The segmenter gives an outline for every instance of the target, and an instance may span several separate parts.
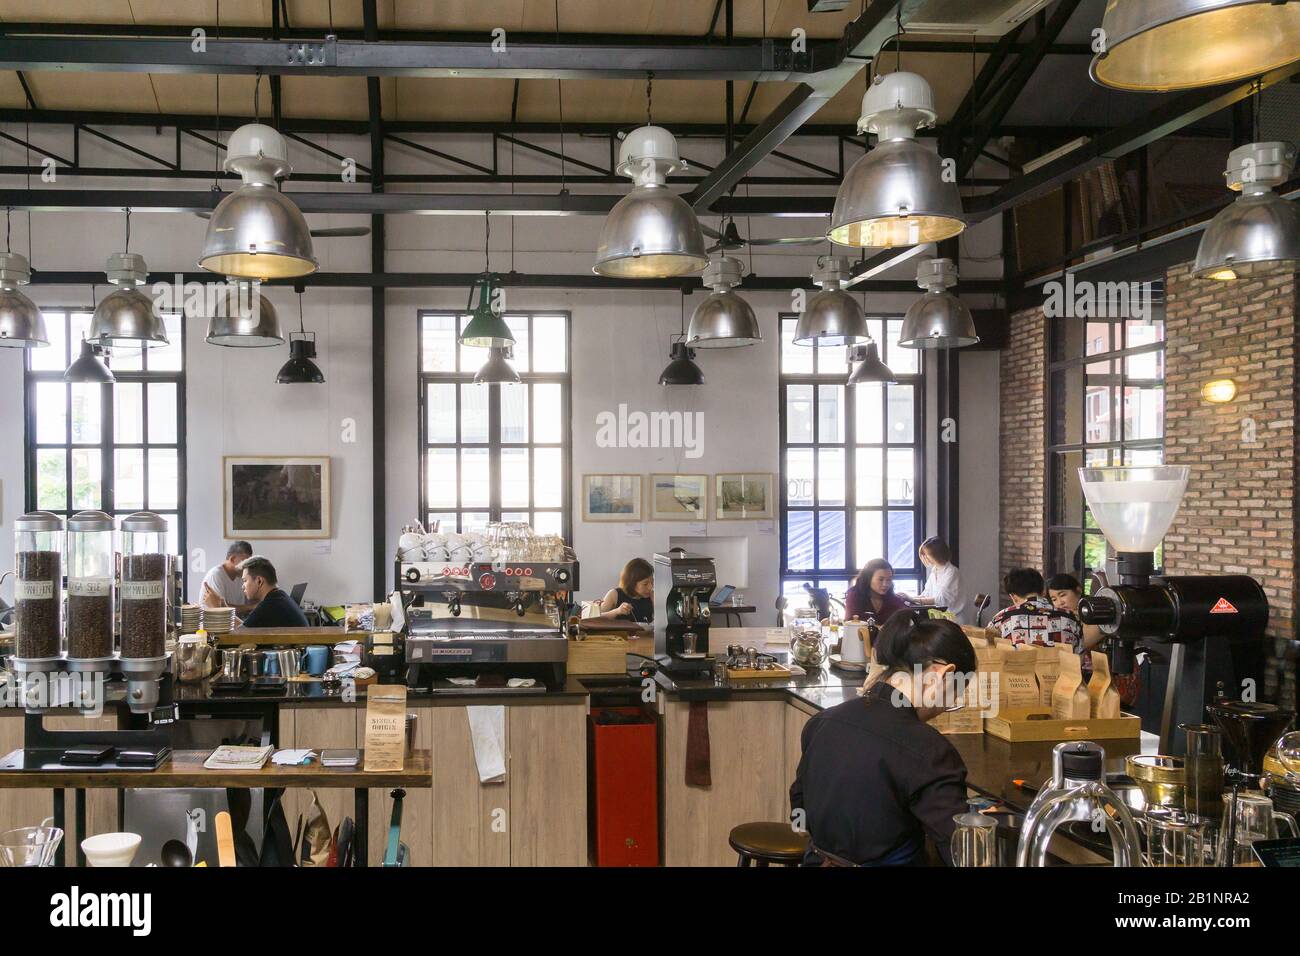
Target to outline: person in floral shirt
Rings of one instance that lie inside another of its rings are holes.
[[[1083,642],[1082,626],[1075,615],[1054,606],[1044,594],[1044,579],[1039,571],[1027,568],[1017,568],[1005,575],[1003,584],[1012,604],[997,613],[990,622],[990,627],[997,628],[1001,636],[1015,645],[1031,645],[1044,646],[1061,643],[1071,644],[1079,652]]]

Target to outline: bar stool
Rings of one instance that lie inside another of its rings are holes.
[[[753,822],[734,827],[729,833],[729,846],[738,853],[738,867],[781,865],[796,866],[801,863],[809,843],[808,834],[793,830],[788,823],[772,822]]]

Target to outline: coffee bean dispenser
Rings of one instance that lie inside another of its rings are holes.
[[[111,515],[98,511],[85,511],[73,515],[68,522],[67,612],[66,619],[68,670],[111,673],[114,661],[114,622],[115,524]]]
[[[168,529],[162,516],[147,512],[138,512],[121,519],[122,557],[118,593],[121,634],[120,658],[122,671],[128,681],[128,698],[132,711],[147,712],[157,704],[158,678],[167,667],[166,642],[168,627],[168,600],[172,558],[166,545]]]

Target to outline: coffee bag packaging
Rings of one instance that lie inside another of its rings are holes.
[[[1052,700],[1060,669],[1059,657],[1056,646],[1039,649],[1036,655],[1035,669],[1040,695],[1039,702],[1040,706],[1050,709],[1052,705]]]
[[[1036,648],[1024,647],[1019,649],[1001,650],[999,664],[999,708],[1003,710],[1015,708],[1034,708],[1038,706],[1040,698],[1035,667],[1038,652]]]
[[[1121,717],[1121,700],[1117,689],[1113,684],[1107,656],[1103,653],[1094,650],[1091,654],[1093,672],[1087,688],[1090,701],[1090,715],[1095,718],[1114,719]]]
[[[1059,720],[1085,720],[1089,718],[1091,710],[1091,703],[1087,687],[1083,682],[1081,663],[1080,659],[1069,645],[1058,645],[1056,649],[1059,653],[1059,674],[1052,696],[1052,718]]]

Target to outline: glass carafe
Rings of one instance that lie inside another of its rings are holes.
[[[956,827],[951,840],[952,864],[958,867],[993,867],[997,865],[997,821],[990,816],[973,811],[953,816]]]
[[[1141,826],[1145,840],[1144,865],[1155,867],[1202,867],[1211,865],[1213,861],[1212,841],[1208,838],[1206,821],[1177,808],[1165,807],[1153,807],[1142,813]]]
[[[1185,809],[1196,817],[1216,823],[1222,814],[1222,798],[1225,782],[1221,732],[1217,726],[1205,724],[1193,725],[1180,725],[1186,736],[1186,755],[1184,759],[1185,779]]]
[[[1219,833],[1216,863],[1221,866],[1260,866],[1250,847],[1257,841],[1279,839],[1279,830],[1284,830],[1292,838],[1300,837],[1295,818],[1289,814],[1276,810],[1267,795],[1255,792],[1241,792],[1235,795],[1228,794],[1222,797],[1224,817]],[[1229,842],[1230,830],[1234,834],[1230,847]],[[1235,814],[1235,827],[1230,825]]]

